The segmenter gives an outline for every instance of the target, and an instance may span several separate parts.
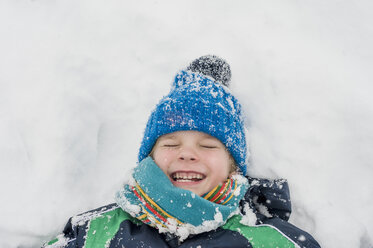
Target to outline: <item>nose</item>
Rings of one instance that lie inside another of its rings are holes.
[[[190,148],[182,148],[179,154],[179,160],[186,161],[194,162],[198,160],[198,156],[194,150]]]

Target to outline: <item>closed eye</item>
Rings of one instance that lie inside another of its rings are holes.
[[[217,148],[219,147],[212,145],[199,145],[203,148],[212,149]]]
[[[167,147],[176,147],[179,145],[177,144],[165,144],[162,146]]]

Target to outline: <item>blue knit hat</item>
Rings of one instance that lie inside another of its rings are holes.
[[[151,114],[146,127],[138,156],[139,162],[148,156],[152,149],[157,139],[162,135],[178,131],[194,130],[206,133],[220,140],[226,147],[234,159],[241,172],[246,175],[246,164],[247,150],[243,119],[241,111],[241,106],[237,99],[232,95],[227,87],[231,76],[229,65],[223,60],[215,56],[204,56],[191,63],[187,70],[182,70],[176,75],[169,94],[163,97]]]

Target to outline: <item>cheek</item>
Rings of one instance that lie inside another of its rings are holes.
[[[231,166],[231,160],[229,159],[229,155],[224,153],[219,153],[215,154],[211,154],[209,157],[210,162],[209,163],[212,170],[215,171],[218,176],[223,178],[227,178],[229,174]]]
[[[220,163],[220,170],[221,170],[223,175],[224,175],[226,179],[230,173],[231,169],[231,160],[228,154],[226,154],[221,158]]]
[[[156,164],[163,170],[167,169],[168,166],[171,160],[172,154],[166,151],[158,151],[154,152],[153,158]]]
[[[158,159],[157,158],[156,163],[158,162],[159,164],[166,165],[169,163],[169,158],[167,157],[162,157]]]
[[[219,169],[219,177],[223,180],[227,179],[229,176],[230,172],[230,168],[229,164],[224,163],[223,165],[222,163]]]

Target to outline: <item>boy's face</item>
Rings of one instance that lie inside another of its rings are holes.
[[[189,190],[198,195],[203,195],[211,190],[219,184],[224,182],[229,176],[232,164],[232,160],[225,146],[217,139],[205,133],[196,131],[178,131],[161,136],[157,141],[153,149],[153,158],[155,162],[169,178],[173,185],[177,187]]]

